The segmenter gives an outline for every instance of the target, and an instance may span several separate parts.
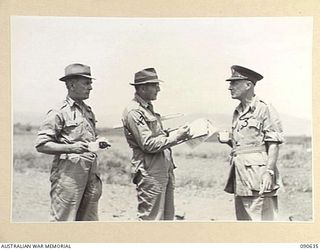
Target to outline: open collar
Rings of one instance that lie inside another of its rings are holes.
[[[80,108],[81,109],[85,108],[86,110],[91,112],[91,107],[85,104],[83,101],[80,103],[75,102],[68,94],[65,101],[70,107],[76,106]]]
[[[149,104],[152,104],[149,102],[147,102],[136,93],[135,94],[135,98],[144,108],[148,108]]]
[[[246,110],[242,110],[241,102],[238,106],[237,106],[235,111],[239,114],[244,113],[246,113],[250,111],[251,110],[252,112],[256,109],[257,105],[258,101],[259,103],[259,98],[255,95],[249,105],[247,109]]]

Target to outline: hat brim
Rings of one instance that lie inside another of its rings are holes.
[[[88,75],[82,74],[71,74],[66,76],[65,76],[59,79],[61,81],[66,81],[66,80],[75,76],[80,76],[90,79],[96,80],[96,79]]]
[[[243,80],[247,80],[250,78],[246,77],[233,77],[226,79],[226,81],[230,81]]]
[[[141,82],[135,83],[128,83],[131,85],[141,85],[151,83],[156,83],[163,82],[163,81],[159,79],[155,79],[153,80],[149,80]]]

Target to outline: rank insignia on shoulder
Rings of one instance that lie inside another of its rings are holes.
[[[140,125],[144,125],[144,119],[143,115],[141,115],[138,120],[136,124],[139,126]]]

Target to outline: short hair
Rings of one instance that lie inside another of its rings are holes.
[[[136,91],[140,91],[140,90],[142,86],[146,86],[146,84],[137,84],[139,85],[134,85]]]
[[[79,77],[77,76],[74,76],[67,78],[65,81],[66,86],[69,91],[70,88],[70,84],[74,82],[74,81],[79,79]]]
[[[247,81],[253,84],[253,87],[255,87],[257,81],[247,79]]]

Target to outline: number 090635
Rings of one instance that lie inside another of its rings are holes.
[[[318,244],[313,244],[315,243],[309,244],[303,243],[305,244],[300,244],[300,248],[307,249],[318,249]]]

